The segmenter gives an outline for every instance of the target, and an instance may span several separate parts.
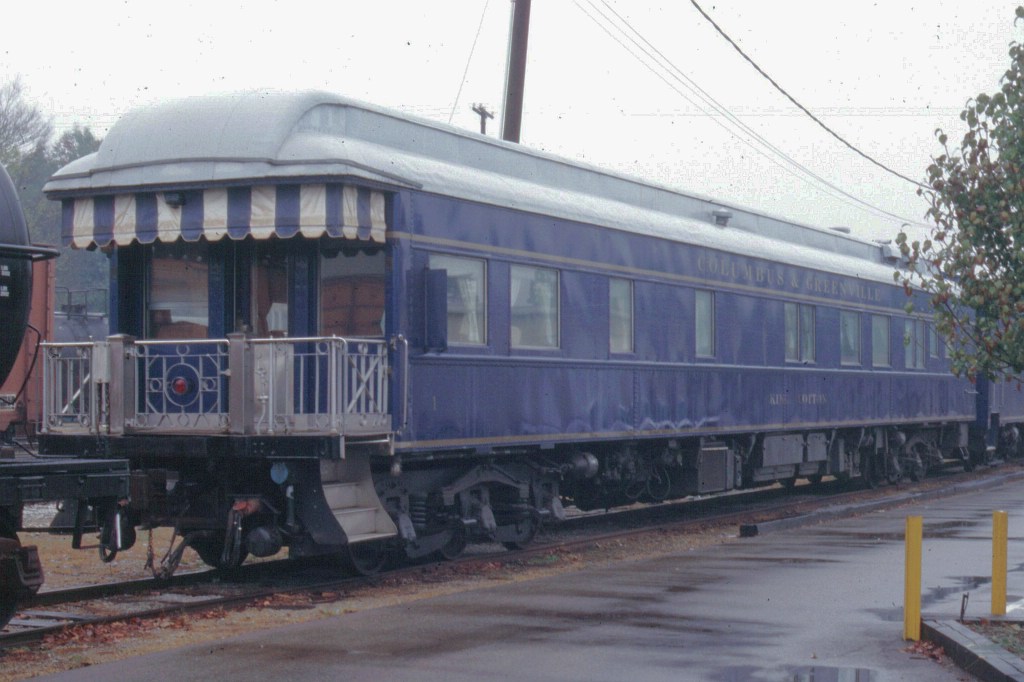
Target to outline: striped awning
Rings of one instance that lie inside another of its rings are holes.
[[[250,235],[256,239],[266,239],[272,236],[288,238],[300,235],[313,238],[325,235],[338,238],[384,242],[386,229],[385,198],[382,192],[340,184],[326,183],[229,187],[175,191],[128,193],[63,200],[62,231],[63,243],[78,248],[126,245],[136,241],[145,244],[156,241],[171,242],[179,238],[192,242],[202,239],[217,241],[225,237],[238,240]]]

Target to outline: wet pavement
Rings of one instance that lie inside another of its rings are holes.
[[[1008,605],[1024,610],[1024,512],[1024,480],[1007,485],[733,542],[684,554],[629,562],[526,582],[508,583],[264,632],[70,672],[51,678],[62,680],[150,680],[157,671],[178,680],[218,679],[224,681],[265,679],[373,681],[416,680],[524,680],[638,682],[666,680],[824,682],[940,681],[969,679],[963,671],[909,653],[902,639],[903,529],[906,514],[924,516],[923,607],[924,615],[952,619],[959,615],[963,593],[969,594],[967,616],[986,616],[990,604],[991,512],[1000,508],[1010,514]]]

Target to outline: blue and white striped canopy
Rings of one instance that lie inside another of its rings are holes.
[[[382,192],[334,183],[224,187],[176,191],[125,193],[63,200],[62,231],[63,243],[77,248],[104,247],[113,244],[121,246],[133,243],[172,242],[179,238],[192,242],[200,240],[217,241],[225,237],[237,240],[251,235],[254,239],[288,238],[298,235],[313,238],[324,236],[384,243],[386,229],[385,198]]]

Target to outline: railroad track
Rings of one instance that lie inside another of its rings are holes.
[[[391,578],[418,578],[433,583],[429,563],[404,564],[371,578],[339,575],[339,564],[328,561],[296,561],[284,559],[244,565],[228,575],[212,570],[178,574],[170,581],[148,579],[46,591],[39,594],[14,618],[0,637],[0,649],[29,644],[72,628],[163,617],[173,614],[245,607],[249,604],[265,604],[292,596],[311,601],[337,600],[353,589]],[[633,537],[644,533],[675,532],[683,533],[703,528],[737,526],[751,534],[821,518],[822,510],[836,510],[836,515],[847,515],[872,508],[897,505],[930,494],[951,494],[963,488],[981,486],[1024,475],[1019,465],[971,473],[944,473],[918,486],[892,486],[875,490],[845,488],[836,482],[785,490],[779,488],[601,513],[578,514],[541,534],[532,546],[515,551],[479,546],[455,560],[438,565],[462,566],[527,563],[530,558]]]

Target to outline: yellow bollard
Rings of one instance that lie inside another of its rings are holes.
[[[993,511],[993,518],[992,581],[992,605],[991,609],[992,615],[1006,615],[1007,567],[1008,517],[1006,511]]]
[[[920,641],[921,609],[921,578],[922,556],[922,516],[908,516],[906,520],[905,541],[905,587],[904,610],[904,640]]]

